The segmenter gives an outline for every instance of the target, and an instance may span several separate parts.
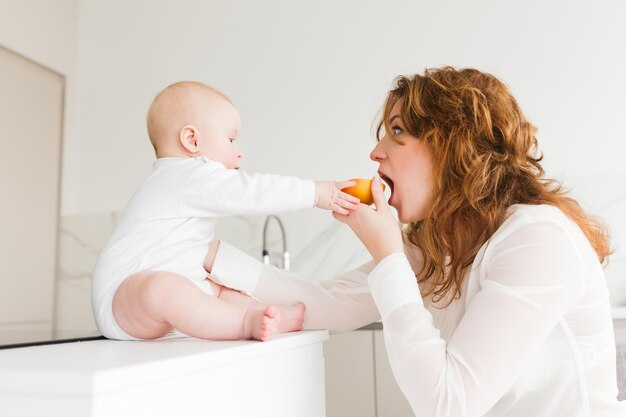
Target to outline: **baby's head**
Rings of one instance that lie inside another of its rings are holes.
[[[204,156],[216,162],[220,162],[230,169],[237,169],[242,155],[235,142],[239,135],[240,127],[240,118],[239,113],[227,97],[218,91],[202,83],[185,81],[172,84],[157,94],[148,112],[147,119],[148,134],[158,158],[167,157],[191,157]]]

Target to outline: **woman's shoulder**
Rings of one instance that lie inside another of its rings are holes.
[[[546,205],[513,205],[509,209],[507,218],[491,237],[481,247],[475,259],[470,272],[471,281],[468,285],[468,298],[473,297],[480,287],[495,269],[500,273],[504,269],[515,276],[516,285],[528,287],[535,285],[540,276],[541,285],[560,285],[573,282],[577,292],[584,288],[584,275],[588,268],[587,259],[592,262],[592,254],[586,255],[589,245],[577,225],[571,220],[557,207]],[[499,276],[496,272],[491,278]]]
[[[567,230],[576,227],[575,223],[562,211],[557,207],[550,205],[542,204],[540,205],[516,204],[509,207],[506,219],[501,226],[497,229],[492,238],[501,238],[514,232],[522,227],[541,224],[547,224],[557,226],[555,230]]]
[[[508,218],[515,219],[525,219],[531,221],[543,221],[547,220],[556,221],[560,221],[567,220],[565,213],[555,206],[546,204],[538,204],[534,205],[530,204],[514,204],[508,208]]]
[[[507,218],[486,243],[487,249],[491,252],[506,248],[511,244],[544,247],[549,244],[555,245],[555,249],[564,245],[576,251],[587,247],[588,243],[582,230],[562,211],[557,207],[549,205],[534,205],[518,204],[510,207]]]

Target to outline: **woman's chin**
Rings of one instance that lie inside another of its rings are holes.
[[[403,211],[400,205],[396,204],[391,204],[390,202],[390,206],[395,208],[394,209],[396,210],[398,221],[402,222],[400,223],[405,223],[404,218],[405,220],[405,216],[403,215]]]
[[[397,213],[398,221],[403,224],[408,224],[416,222],[421,220],[425,217],[419,213],[413,212],[408,212],[403,209],[401,205],[397,205],[399,206],[395,206]]]
[[[388,201],[389,205],[395,209],[397,214],[398,221],[403,224],[407,224],[415,221],[416,213],[412,213],[407,211],[403,209],[402,205],[397,196],[398,195],[392,194]]]

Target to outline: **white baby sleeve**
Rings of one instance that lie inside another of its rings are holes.
[[[192,214],[198,216],[209,214],[213,216],[258,214],[286,212],[314,207],[315,191],[315,185],[313,181],[300,179],[296,177],[271,174],[256,174],[250,175],[239,170],[227,169],[222,165],[214,162],[209,162],[199,169],[188,179],[184,192],[185,205],[196,212]]]

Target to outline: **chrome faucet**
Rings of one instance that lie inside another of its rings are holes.
[[[282,237],[282,245],[283,265],[283,269],[289,270],[290,266],[290,256],[287,250],[286,239],[286,235],[285,230],[283,224],[278,216],[274,215],[269,215],[266,219],[264,224],[263,233],[263,244],[262,251],[263,263],[269,265],[270,263],[270,253],[267,248],[267,234],[268,224],[271,219],[274,219],[278,224],[280,228]]]

